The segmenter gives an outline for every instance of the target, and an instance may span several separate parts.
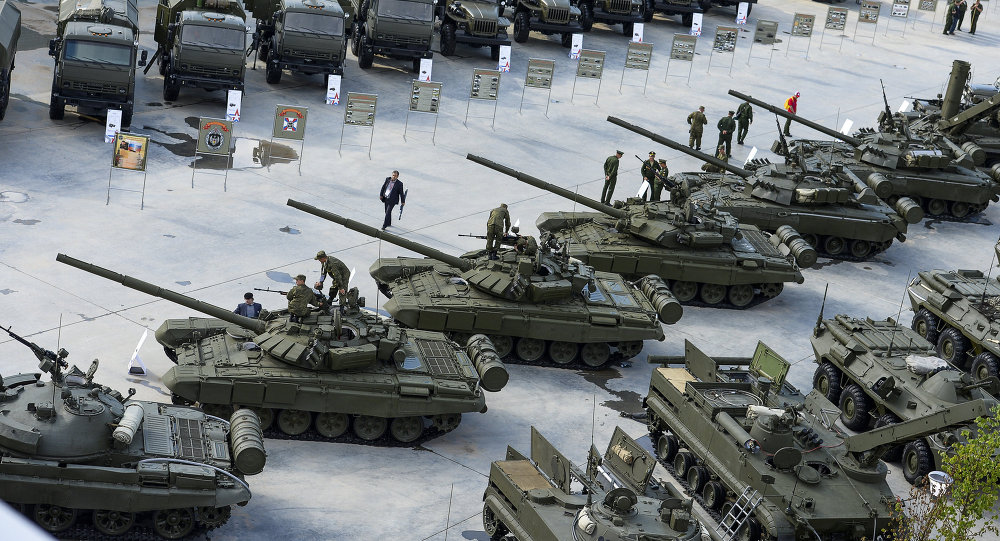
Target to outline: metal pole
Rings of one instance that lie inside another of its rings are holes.
[[[199,154],[197,150],[196,149],[193,159],[192,165],[191,186],[192,190],[194,187],[194,178],[196,170],[197,159]]]
[[[643,88],[643,95],[647,94],[646,93],[646,90],[648,83],[649,69],[647,69],[645,73],[645,76]]]
[[[597,94],[595,98],[595,105],[598,105],[600,93],[601,88],[603,79],[603,73],[602,76],[599,80],[598,86],[598,90]]]
[[[548,92],[546,100],[546,104],[545,117],[548,118],[549,104],[550,106],[551,100],[551,84],[548,89]]]
[[[435,112],[434,116],[435,120],[434,121],[434,126],[432,136],[432,145],[433,143],[436,147],[436,130],[439,114]]]
[[[408,127],[408,121],[410,110],[408,106],[404,125],[404,129],[403,138],[405,142],[406,140],[406,135]]]
[[[526,84],[522,86],[522,94],[521,101],[519,107],[519,115],[522,114],[524,97],[525,97],[525,93],[527,85]]]
[[[469,112],[471,105],[472,98],[470,97],[467,102],[467,110],[465,119],[463,123],[466,127],[467,128],[468,128],[467,123],[469,116]]]
[[[571,102],[572,104],[575,96],[575,88],[578,77],[579,76],[574,76],[574,81],[571,93]]]
[[[343,139],[346,126],[346,123],[342,123],[342,129],[340,141],[338,148],[338,155],[342,157],[342,153]]]
[[[304,155],[304,133],[303,135],[303,139],[301,140],[300,149],[299,161],[298,172],[301,177],[301,167]]]
[[[491,122],[491,130],[495,132],[495,122],[496,114],[498,106],[499,96],[496,97],[498,98],[494,100],[494,109],[493,116]]]
[[[369,150],[368,152],[369,158],[371,161],[371,155],[373,143],[374,131],[374,123],[371,128],[370,140],[369,145]]]
[[[111,189],[112,175],[114,169],[113,165],[109,170],[109,177],[107,195],[106,206],[110,204],[110,193]]]
[[[140,210],[144,210],[144,196],[145,188],[147,177],[147,172],[144,168],[143,173],[144,175],[142,191],[141,196],[141,201]]]

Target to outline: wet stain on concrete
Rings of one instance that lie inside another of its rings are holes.
[[[163,103],[159,102],[149,102],[145,104],[148,106],[154,107],[157,106],[163,106]]]
[[[75,315],[77,315],[84,321],[92,321],[96,319],[88,316],[82,313],[78,313]]]
[[[191,282],[189,281],[176,281],[175,283],[179,285],[186,286],[191,284]]]
[[[273,281],[281,283],[294,283],[294,280],[290,274],[284,272],[272,271],[268,271],[264,274]]]
[[[630,414],[641,412],[641,395],[633,391],[627,390],[614,390],[609,388],[607,383],[612,380],[622,378],[616,370],[606,369],[598,371],[584,371],[578,372],[583,376],[585,380],[592,383],[610,393],[617,398],[603,402],[601,405],[609,408],[623,414]]]
[[[17,224],[26,225],[34,225],[40,222],[40,220],[30,219],[16,219],[12,222]]]
[[[153,384],[145,380],[140,379],[136,378],[126,378],[126,380],[132,383],[140,385],[151,389],[155,391],[164,396],[172,396],[169,392],[164,391],[160,386]]]
[[[831,266],[846,262],[844,260],[832,259],[827,259],[823,262],[818,262],[811,267],[811,269],[820,269]]]
[[[285,226],[279,229],[280,232],[296,235],[301,233],[300,230],[293,228],[289,226]]]
[[[25,202],[29,199],[28,195],[20,192],[12,191],[4,191],[0,193],[0,202],[19,203]]]
[[[16,290],[6,289],[2,289],[1,291],[0,289],[0,294],[5,295],[6,295],[17,292]]]
[[[299,157],[296,151],[291,147],[265,140],[256,140],[257,142],[252,151],[252,158],[254,163],[266,167],[272,165],[289,163],[298,159]]]
[[[474,541],[490,541],[490,536],[484,532],[478,531],[469,531],[467,530],[462,532],[462,539]]]
[[[168,143],[152,139],[152,143],[161,146],[176,156],[191,157],[194,153],[196,139],[191,134],[183,132],[169,132],[150,126],[143,126],[143,130],[161,133],[173,139],[180,141],[176,143]],[[197,117],[189,117],[184,120],[194,119],[196,129],[197,127]]]
[[[175,235],[168,234],[164,234],[163,237],[170,238],[176,238]]]

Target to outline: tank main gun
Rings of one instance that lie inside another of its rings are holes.
[[[754,174],[750,171],[742,168],[725,162],[706,153],[697,151],[677,142],[652,132],[646,129],[613,116],[608,116],[607,121],[646,137],[654,141],[663,145],[679,151],[735,174],[743,178],[748,178]]]
[[[113,272],[102,267],[82,261],[60,253],[56,256],[57,261],[121,284],[126,287],[155,296],[252,331],[258,334],[263,334],[267,325],[264,321],[250,318],[236,314],[231,311],[184,295],[129,276]]]
[[[775,114],[799,123],[834,138],[838,139],[856,147],[861,145],[865,142],[858,138],[841,133],[835,130],[786,111],[782,107],[777,107],[732,89],[727,92],[733,96],[765,109]]]
[[[61,380],[60,372],[60,368],[68,367],[67,361],[65,360],[68,355],[68,351],[62,348],[55,352],[43,348],[32,342],[27,341],[26,339],[12,332],[10,325],[6,329],[0,327],[2,329],[13,338],[30,349],[39,361],[39,368],[43,371],[52,374],[53,378],[57,381]]]

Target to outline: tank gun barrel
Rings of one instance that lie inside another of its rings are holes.
[[[378,238],[433,259],[436,259],[450,265],[466,271],[473,267],[473,263],[468,260],[453,256],[413,241],[378,229],[354,220],[320,209],[308,204],[289,199],[286,205],[313,215],[339,224],[347,228],[372,237]]]
[[[513,169],[476,155],[468,154],[467,159],[505,174],[525,183],[556,194],[593,209],[620,219],[626,218],[628,213],[623,210],[615,208],[561,187],[551,184],[532,176],[517,171]]]
[[[259,334],[264,333],[266,325],[264,321],[250,318],[236,314],[231,311],[181,294],[129,276],[113,272],[102,267],[82,261],[60,253],[56,256],[57,261],[119,283],[125,286],[169,301],[202,313],[253,331]]]
[[[721,168],[744,178],[752,176],[752,172],[737,166],[730,164],[703,152],[697,151],[677,142],[616,117],[608,116],[607,121],[644,136],[656,142],[671,148],[685,153],[691,156]]]
[[[731,89],[727,92],[733,96],[742,99],[767,110],[775,114],[799,123],[829,136],[845,142],[853,146],[859,146],[864,143],[862,140],[839,132],[835,130],[788,112],[781,107],[777,107],[737,91]]]

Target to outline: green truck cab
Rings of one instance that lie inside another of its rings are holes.
[[[92,0],[85,2],[74,0],[61,0],[59,8],[56,38],[50,41],[49,53],[55,60],[49,115],[52,120],[63,119],[66,105],[76,106],[81,112],[104,111],[108,109],[122,109],[122,126],[130,126],[134,107],[135,70],[138,47],[138,11],[136,0]],[[138,64],[145,65],[144,54]]]
[[[159,71],[164,77],[163,99],[171,102],[177,99],[181,86],[190,86],[208,90],[229,89],[244,90],[246,37],[245,12],[241,0],[159,0],[154,35],[158,47],[155,55],[159,60]]]
[[[508,5],[514,8],[513,33],[515,42],[522,43],[528,40],[530,30],[537,31],[547,35],[560,34],[562,47],[570,47],[572,40],[572,34],[585,31],[581,23],[581,11],[568,0],[508,0]]]
[[[20,23],[21,19],[20,10],[11,2],[0,0],[0,121],[4,118],[7,106],[9,101],[11,77],[14,66],[14,62],[20,31]]]
[[[434,0],[350,0],[351,6],[350,12],[354,13],[352,29],[352,52],[357,56],[359,67],[366,69],[371,68],[375,54],[391,58],[412,59],[412,70],[417,73],[421,58],[432,58],[431,44],[434,32],[435,6]]]
[[[573,0],[574,5],[581,11],[580,21],[584,31],[589,32],[596,21],[611,26],[621,23],[623,35],[632,36],[634,24],[644,22],[647,9],[644,0]]]
[[[256,28],[250,50],[257,49],[265,64],[266,81],[270,84],[279,84],[284,69],[304,74],[343,75],[346,56],[348,18],[338,2],[325,0],[248,0],[247,7],[256,19]]]
[[[508,36],[509,19],[502,17],[502,4],[495,0],[437,0],[437,12],[441,21],[440,34],[440,51],[443,56],[453,56],[457,43],[463,43],[475,47],[490,47],[492,60],[499,60],[501,45],[511,46],[511,41]]]

